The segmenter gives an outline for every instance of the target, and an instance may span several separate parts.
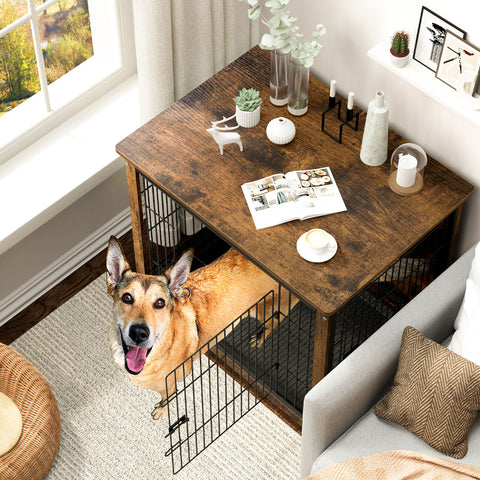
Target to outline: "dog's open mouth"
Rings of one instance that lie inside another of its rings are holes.
[[[145,365],[148,356],[152,348],[144,348],[133,346],[129,346],[125,343],[123,339],[123,335],[120,333],[123,348],[125,355],[125,367],[128,373],[134,375],[138,375],[143,369]]]

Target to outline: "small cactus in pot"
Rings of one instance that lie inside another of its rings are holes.
[[[407,32],[402,31],[400,32],[396,32],[392,39],[391,49],[391,53],[396,56],[401,57],[407,56],[409,53],[409,36]]]
[[[410,52],[409,47],[409,34],[404,31],[399,31],[394,34],[392,39],[390,51],[391,55],[392,61],[395,65],[401,67],[405,65],[408,61],[408,56]]]
[[[234,98],[236,105],[236,119],[238,124],[243,127],[248,128],[256,126],[260,120],[260,105],[262,104],[262,100],[260,96],[259,91],[252,88],[242,88],[239,92],[238,96]]]

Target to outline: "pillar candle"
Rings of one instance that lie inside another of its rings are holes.
[[[354,101],[354,92],[349,92],[348,96],[348,100],[347,109],[351,110],[353,109]]]
[[[409,154],[400,154],[398,162],[398,168],[397,172],[396,181],[398,185],[405,188],[412,187],[415,183],[417,164],[418,164],[417,159],[413,156]]]
[[[331,97],[335,97],[336,95],[336,80],[331,80],[330,85],[330,92],[329,96]]]

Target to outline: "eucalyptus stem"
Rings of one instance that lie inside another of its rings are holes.
[[[301,108],[301,104],[300,99],[301,89],[303,73],[304,68],[300,68],[300,75],[298,81],[298,85],[296,91],[296,102],[294,107],[295,109],[299,109]]]
[[[277,51],[275,50],[274,56],[275,58],[275,74],[276,78],[275,89],[275,99],[278,99],[279,78],[279,68]]]

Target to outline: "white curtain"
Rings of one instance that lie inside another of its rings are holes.
[[[142,121],[147,121],[207,79],[250,48],[259,42],[259,22],[251,22],[247,15],[248,3],[235,0],[133,0],[136,50]]]

